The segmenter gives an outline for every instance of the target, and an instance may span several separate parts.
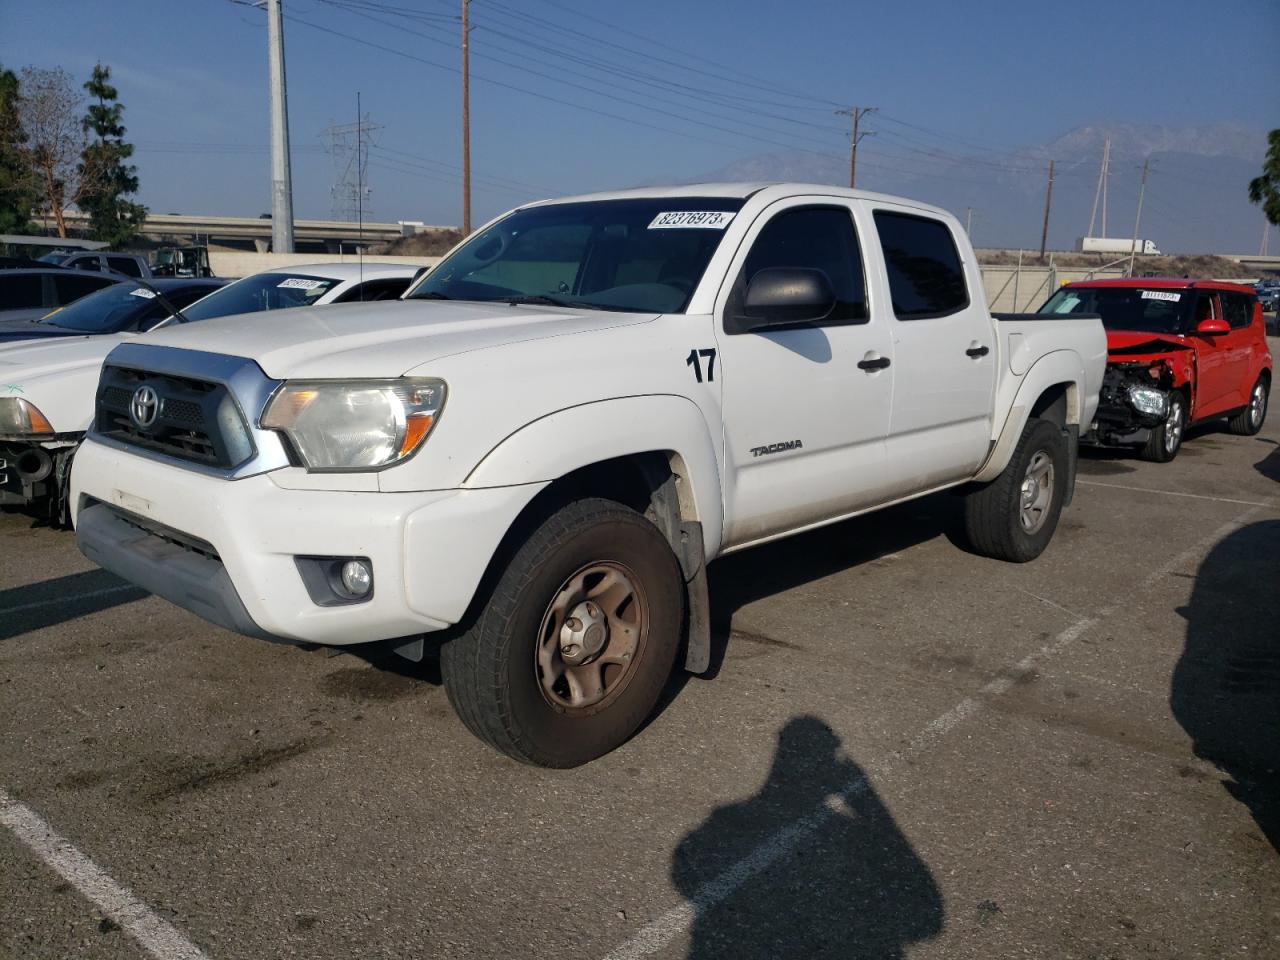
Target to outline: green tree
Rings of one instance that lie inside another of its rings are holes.
[[[122,122],[124,107],[118,102],[118,90],[110,84],[110,68],[98,63],[94,68],[90,80],[83,85],[92,100],[83,121],[83,129],[93,137],[83,150],[80,167],[81,180],[89,185],[78,199],[78,206],[89,215],[90,236],[115,246],[127,241],[140,231],[147,209],[127,198],[137,193],[139,185],[136,168],[127,162],[135,149],[123,139],[126,130]]]
[[[1280,129],[1273,129],[1268,136],[1269,149],[1264,162],[1262,174],[1250,181],[1248,188],[1250,202],[1261,206],[1266,217],[1271,224],[1280,225]]]
[[[27,138],[19,113],[20,85],[17,74],[0,66],[0,233],[26,233],[30,228],[30,217],[37,200],[31,177],[31,165],[26,146]]]

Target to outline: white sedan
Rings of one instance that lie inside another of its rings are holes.
[[[116,345],[147,334],[127,331],[0,344],[0,506],[45,505],[51,521],[64,523],[67,517],[66,492],[71,460],[93,417],[95,393],[102,362]],[[398,299],[420,270],[413,265],[370,262],[303,265],[251,275],[220,288],[151,329],[159,329],[174,323],[203,321],[231,315],[337,303],[373,302]]]

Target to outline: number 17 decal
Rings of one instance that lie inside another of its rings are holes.
[[[686,359],[686,364],[692,367],[698,384],[704,382],[701,358],[705,358],[707,362],[705,379],[708,383],[714,381],[716,349],[692,349]]]

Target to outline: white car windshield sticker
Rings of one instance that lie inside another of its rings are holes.
[[[1143,290],[1141,293],[1141,299],[1164,300],[1162,301],[1178,302],[1181,298],[1181,293],[1151,290]]]
[[[148,299],[155,298],[156,293],[146,288],[138,288],[130,291],[130,295]]]
[[[289,278],[278,284],[278,288],[289,288],[312,289],[324,286],[324,281],[306,278]]]
[[[723,230],[735,216],[734,212],[724,211],[675,211],[659,213],[649,225],[648,229],[697,228]]]

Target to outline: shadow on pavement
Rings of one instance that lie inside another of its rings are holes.
[[[963,549],[963,499],[944,492],[764,545],[717,560],[708,567],[712,634],[712,658],[706,678],[715,678],[722,664],[730,637],[732,617],[740,607],[900,551],[943,535]]]
[[[146,591],[129,585],[101,568],[0,591],[0,640],[4,640],[142,599],[149,595]]]
[[[1255,465],[1255,469],[1265,477],[1274,481],[1280,482],[1280,449],[1276,449],[1266,457]]]
[[[757,794],[743,802],[719,808],[683,839],[672,855],[672,882],[694,909],[689,960],[739,960],[783,957],[902,958],[908,946],[938,936],[944,925],[944,905],[937,884],[855,762],[840,752],[841,742],[828,725],[812,716],[794,717],[781,731],[769,779]],[[826,806],[834,811],[811,835],[724,896],[720,885],[726,872]]]
[[[1280,852],[1280,591],[1280,521],[1270,520],[1245,526],[1216,545],[1198,570],[1190,605],[1179,610],[1187,621],[1186,645],[1174,673],[1170,702],[1173,714],[1193,740],[1195,755],[1211,762],[1231,778],[1224,785],[1234,797],[1246,806],[1275,849]]]

